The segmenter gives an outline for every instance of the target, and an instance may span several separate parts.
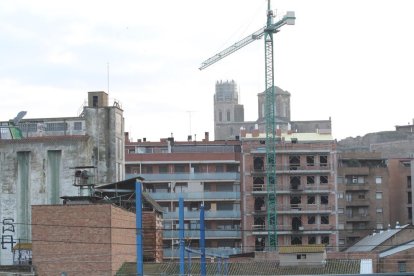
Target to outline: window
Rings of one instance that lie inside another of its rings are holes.
[[[151,174],[153,173],[152,166],[153,165],[144,165],[146,166],[142,166],[142,169],[143,173]]]
[[[315,216],[308,216],[308,224],[315,224]]]
[[[376,199],[382,199],[382,195],[383,197],[382,193],[383,192],[376,192]]]
[[[376,213],[383,213],[383,208],[376,208]]]
[[[228,109],[226,113],[227,117],[227,121],[230,121],[231,119],[230,115],[230,111]]]
[[[325,215],[322,215],[321,218],[321,224],[329,224],[329,216]]]
[[[343,223],[339,223],[338,226],[338,230],[344,230],[345,229],[345,225]]]
[[[325,235],[324,235],[322,236],[321,237],[321,243],[326,245],[329,244],[329,236]]]
[[[185,165],[181,164],[176,164],[174,167],[175,174],[176,173],[184,173],[185,171]]]
[[[159,173],[168,173],[168,166],[166,165],[159,165]]]
[[[338,192],[337,196],[339,200],[340,199],[343,199],[344,197],[344,193],[342,192]]]
[[[380,230],[383,229],[383,223],[377,223],[376,226],[376,228]]]
[[[343,214],[344,212],[344,208],[338,208],[338,214]]]
[[[346,196],[346,200],[347,202],[351,202],[352,200],[352,194],[350,193],[346,193],[345,196]]]
[[[290,179],[290,185],[292,190],[297,190],[299,187],[301,183],[300,176],[291,176]]]
[[[215,168],[216,172],[224,172],[224,165],[222,164],[216,164]]]
[[[300,236],[292,236],[291,239],[291,245],[301,245],[302,243],[302,237]]]
[[[239,172],[239,168],[237,164],[227,164],[226,169],[227,169],[226,172]]]
[[[315,196],[311,195],[308,195],[307,198],[307,204],[315,204]]]
[[[314,166],[315,163],[314,156],[306,156],[307,167],[308,166]]]
[[[328,164],[328,156],[324,155],[320,156],[320,166],[322,167],[326,167]]]
[[[44,130],[49,131],[62,131],[66,130],[66,123],[64,122],[62,123],[46,123],[46,129]]]
[[[302,259],[306,259],[306,254],[297,254],[297,258],[298,260]]]
[[[221,123],[222,119],[222,112],[220,109],[219,114],[219,120]]]
[[[264,169],[264,157],[254,157],[253,164],[255,172],[256,171],[263,171]]]
[[[74,122],[74,130],[82,130],[82,122]]]
[[[322,195],[320,196],[321,204],[327,205],[329,203],[329,199],[328,195]]]
[[[315,182],[315,177],[313,176],[307,176],[307,184],[309,185],[313,185]]]
[[[324,175],[321,175],[320,178],[320,184],[328,184],[328,176]]]
[[[376,177],[375,179],[375,183],[378,184],[382,184],[382,177]]]
[[[308,244],[316,244],[316,236],[309,236],[308,239]]]
[[[358,199],[365,199],[365,193],[359,193],[358,195]]]
[[[406,272],[406,261],[398,261],[398,271],[401,272]]]
[[[411,189],[411,176],[407,176],[407,188],[410,189]]]
[[[412,207],[407,207],[408,217],[408,219],[412,219]]]
[[[292,170],[297,170],[300,166],[300,156],[295,155],[293,156],[289,156],[289,169]]]
[[[412,192],[408,192],[407,194],[407,198],[408,204],[411,204],[412,202]]]

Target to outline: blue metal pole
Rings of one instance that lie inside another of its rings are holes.
[[[201,259],[201,272],[200,270],[201,276],[205,276],[206,274],[206,264],[205,245],[205,234],[204,215],[204,205],[201,205],[200,210],[200,239]]]
[[[180,261],[180,275],[185,275],[185,265],[184,267],[185,261],[185,253],[184,234],[184,202],[183,197],[181,194],[179,197],[179,241]]]
[[[136,180],[135,186],[136,202],[136,244],[137,258],[136,265],[137,275],[143,275],[143,247],[142,240],[143,242],[142,231],[142,184],[140,181]]]

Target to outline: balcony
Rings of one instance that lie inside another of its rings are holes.
[[[219,247],[215,248],[206,248],[206,254],[207,256],[211,255],[218,256],[228,256],[230,255],[242,253],[241,249],[239,248],[233,247]],[[175,245],[174,248],[166,248],[163,250],[163,254],[164,258],[179,258],[179,245]],[[191,254],[192,257],[196,258],[200,257],[195,254]],[[200,250],[197,248],[190,248],[194,250]],[[187,254],[186,252],[186,256],[187,258]]]
[[[186,192],[180,193],[158,192],[150,192],[149,194],[154,200],[159,201],[178,201],[180,196],[182,195],[184,200],[200,201],[207,200],[205,201],[226,200],[231,201],[240,200],[240,192]]]
[[[370,189],[370,184],[368,183],[346,183],[345,190],[348,191],[369,191]]]
[[[211,219],[225,219],[240,220],[241,216],[240,211],[236,210],[232,210],[228,211],[205,211],[205,218],[206,220]],[[200,217],[200,212],[198,211],[185,211],[184,214],[184,219],[198,220]],[[171,219],[175,220],[179,219],[179,212],[177,211],[175,212],[165,212],[163,216],[163,220]]]
[[[327,204],[296,204],[292,205],[287,205],[277,206],[278,214],[319,214],[324,213],[328,214],[333,212],[335,207]]]
[[[231,229],[233,230],[205,230],[205,238],[208,239],[241,239],[241,231],[236,229]],[[187,238],[194,239],[199,239],[200,237],[200,230],[198,229],[193,230],[185,229],[184,232],[184,236],[187,240]],[[179,231],[177,230],[164,230],[163,233],[163,239],[178,239],[179,237]]]
[[[370,221],[370,216],[368,215],[356,215],[352,216],[346,216],[346,221],[349,222],[363,222]]]
[[[335,230],[333,225],[326,224],[315,224],[313,225],[304,225],[300,226],[297,230],[293,230],[291,225],[279,225],[277,229],[277,234],[280,235],[284,235],[301,234],[305,235],[314,234],[330,234],[334,232]],[[265,225],[253,225],[252,232],[253,235],[266,235],[269,233],[268,232]]]
[[[370,205],[370,201],[367,197],[367,199],[354,199],[350,201],[346,201],[346,206],[368,206]]]
[[[217,173],[214,172],[210,173],[176,173],[172,174],[168,173],[152,174],[126,174],[126,179],[128,179],[139,176],[143,177],[145,180],[145,182],[158,181],[163,181],[167,182],[172,181],[205,181],[209,180],[214,181],[240,181],[240,173],[236,172],[225,172]]]
[[[314,173],[329,173],[331,169],[332,168],[328,165],[324,165],[304,166],[297,165],[293,164],[295,165],[276,165],[276,173],[280,174],[284,173],[305,174]],[[252,165],[250,168],[250,173],[256,175],[263,175],[267,174],[265,169],[255,168]]]
[[[282,194],[299,193],[316,194],[325,193],[329,193],[330,189],[334,189],[333,185],[329,184],[324,184],[300,185],[295,188],[297,189],[292,189],[292,186],[289,184],[278,184],[276,187],[276,193],[278,194]],[[266,184],[253,184],[252,194],[255,195],[263,195],[267,194],[267,190]]]

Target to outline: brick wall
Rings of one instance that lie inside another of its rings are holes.
[[[33,263],[39,275],[58,275],[65,271],[70,275],[113,275],[123,262],[136,260],[135,247],[135,215],[112,205],[41,205],[32,207],[32,223]]]

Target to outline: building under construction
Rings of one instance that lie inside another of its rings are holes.
[[[243,237],[242,238],[245,251],[272,251],[276,249],[269,247],[269,235],[276,236],[277,246],[319,244],[325,244],[328,251],[337,250],[338,239],[337,230],[336,197],[336,156],[335,143],[330,134],[277,132],[276,155],[276,196],[275,200],[276,210],[269,210],[266,167],[266,143],[264,134],[256,131],[252,133],[242,132],[241,205]],[[268,216],[276,216],[277,226],[275,233],[269,233]]]

